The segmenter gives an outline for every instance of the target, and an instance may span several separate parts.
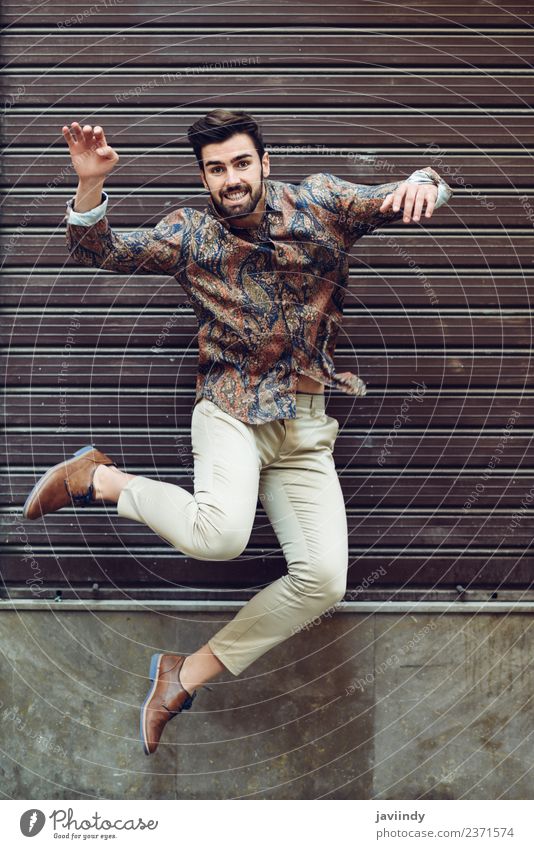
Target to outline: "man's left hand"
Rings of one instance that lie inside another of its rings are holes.
[[[403,223],[408,223],[412,220],[416,222],[420,220],[423,209],[426,204],[425,217],[430,218],[434,209],[438,193],[437,185],[430,183],[418,183],[406,180],[400,184],[395,191],[386,196],[380,208],[380,212],[384,212],[391,208],[395,213],[403,207]]]

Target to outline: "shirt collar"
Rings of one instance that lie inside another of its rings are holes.
[[[283,212],[281,198],[282,184],[277,181],[266,179],[264,180],[265,188],[265,200],[266,210],[279,213]],[[227,227],[229,226],[227,221],[219,214],[212,201],[210,195],[206,211],[213,216]]]

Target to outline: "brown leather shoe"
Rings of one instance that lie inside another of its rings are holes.
[[[92,482],[97,465],[101,464],[113,466],[117,465],[105,454],[92,445],[87,445],[74,453],[73,457],[52,467],[40,478],[31,491],[27,498],[23,508],[23,519],[38,519],[46,514],[54,512],[66,506],[86,506],[94,503],[94,488]]]
[[[149,673],[152,684],[141,708],[140,725],[140,734],[146,756],[156,751],[166,723],[183,710],[190,708],[197,692],[190,694],[182,687],[179,676],[179,671],[185,660],[185,656],[170,654],[153,654]]]

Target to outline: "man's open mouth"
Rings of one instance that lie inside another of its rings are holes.
[[[238,190],[236,191],[229,192],[225,194],[225,198],[234,201],[239,201],[245,198],[248,193],[248,190]]]

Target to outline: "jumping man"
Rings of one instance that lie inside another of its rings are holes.
[[[150,688],[141,710],[140,733],[146,755],[155,752],[167,721],[191,705],[199,689],[227,668],[235,677],[261,656],[345,597],[348,565],[348,537],[345,505],[333,457],[339,422],[325,412],[324,385],[361,397],[367,387],[355,373],[335,371],[333,358],[348,282],[350,248],[354,242],[377,227],[398,220],[418,222],[451,198],[451,189],[431,167],[418,170],[405,180],[375,186],[349,183],[329,173],[313,173],[297,185],[269,179],[270,165],[258,122],[245,112],[214,110],[195,122],[188,131],[203,184],[210,196],[206,209],[178,208],[168,214],[153,228],[118,234],[111,228],[106,215],[108,197],[102,186],[120,158],[108,143],[102,127],[72,123],[62,129],[79,180],[76,195],[67,202],[67,246],[77,263],[123,274],[145,273],[176,277],[198,318],[199,361],[190,432],[194,459],[194,495],[176,485],[121,471],[109,456],[91,444],[80,448],[71,458],[50,468],[35,485],[24,504],[23,517],[34,520],[67,506],[115,503],[118,515],[146,525],[177,550],[199,560],[220,561],[238,557],[248,543],[259,498],[274,528],[289,570],[250,599],[210,640],[191,655],[154,654],[150,668]]]

